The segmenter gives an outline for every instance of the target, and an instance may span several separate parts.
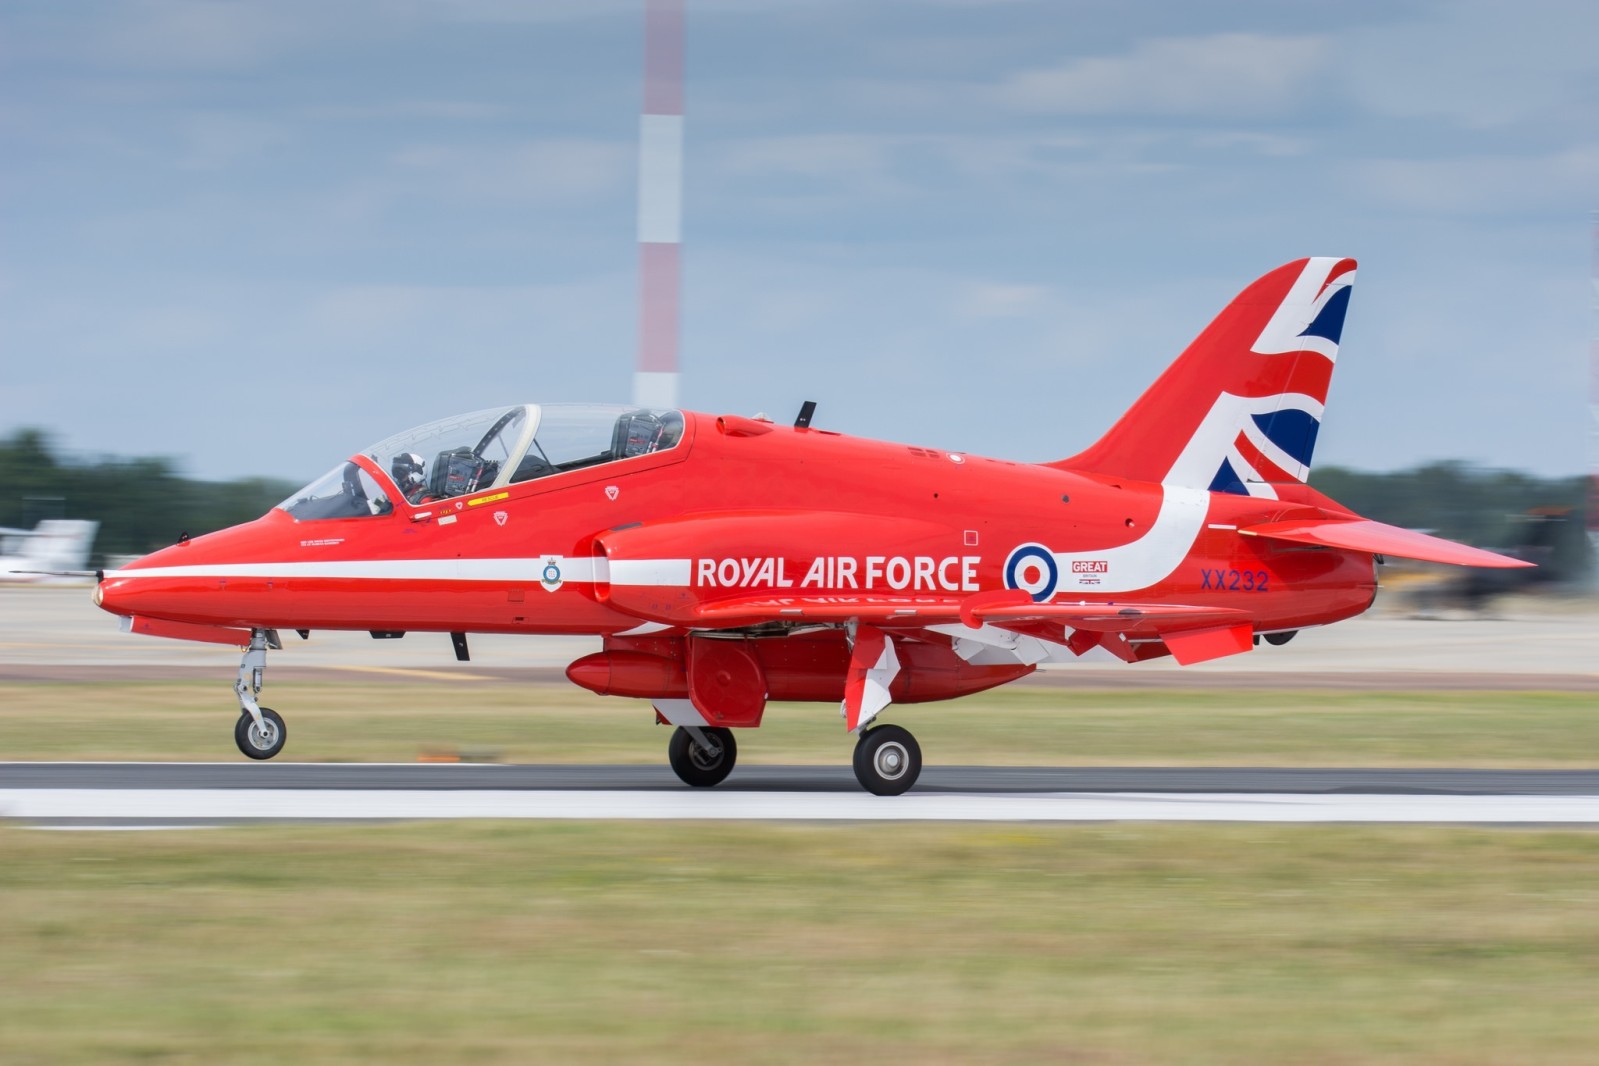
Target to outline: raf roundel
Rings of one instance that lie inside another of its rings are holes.
[[[1035,542],[1016,547],[1007,557],[1004,568],[1005,587],[1027,592],[1035,602],[1045,602],[1054,595],[1058,582],[1058,567],[1053,553],[1046,547]]]

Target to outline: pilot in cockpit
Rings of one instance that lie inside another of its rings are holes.
[[[420,455],[410,452],[404,452],[395,456],[391,464],[391,474],[402,495],[411,503],[418,503],[426,487],[424,463]]]

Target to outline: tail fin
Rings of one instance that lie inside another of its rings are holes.
[[[1261,277],[1237,296],[1099,441],[1082,453],[1049,466],[1218,491],[1275,498],[1274,482],[1306,481],[1356,269],[1353,259],[1311,258],[1292,262]]]

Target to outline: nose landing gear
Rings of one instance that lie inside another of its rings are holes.
[[[246,712],[240,715],[234,730],[236,744],[241,752],[249,758],[260,760],[270,759],[281,751],[286,739],[286,729],[282,717],[272,708],[259,708],[260,724]]]
[[[286,727],[281,716],[273,709],[260,707],[256,699],[263,685],[267,649],[280,650],[282,646],[276,630],[252,629],[250,643],[242,658],[237,679],[234,687],[241,713],[234,730],[236,744],[241,752],[251,759],[260,760],[270,759],[281,751],[286,740]]]

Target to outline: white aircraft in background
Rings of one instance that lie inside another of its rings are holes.
[[[32,530],[0,528],[0,584],[32,584],[79,582],[94,576],[85,569],[99,523],[87,520],[45,519]]]

